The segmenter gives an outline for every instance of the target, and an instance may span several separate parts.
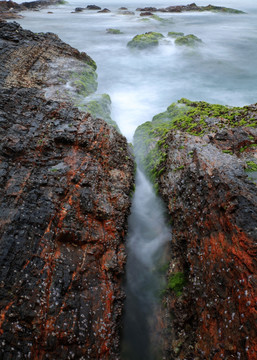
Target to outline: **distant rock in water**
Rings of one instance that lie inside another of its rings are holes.
[[[161,33],[153,32],[148,32],[144,34],[137,35],[130,41],[128,42],[127,46],[131,48],[142,49],[152,48],[153,47],[158,46],[159,42],[159,38],[160,39],[164,37]]]
[[[17,23],[0,23],[1,55],[0,84],[0,179],[1,185],[0,220],[1,224],[0,237],[0,358],[20,359],[118,359],[121,319],[124,296],[121,285],[125,261],[124,238],[127,228],[127,218],[130,208],[134,169],[133,160],[125,138],[103,120],[82,112],[75,107],[71,94],[87,93],[92,94],[97,84],[95,78],[95,63],[89,56],[65,44],[54,34],[37,34],[24,30]],[[93,111],[104,111],[108,98],[101,108],[94,107]],[[66,86],[67,80],[73,89],[71,93]]]
[[[22,18],[23,16],[17,13],[23,11],[30,9],[35,10],[36,10],[52,5],[56,3],[60,3],[64,0],[50,0],[48,1],[41,0],[37,1],[26,2],[19,4],[12,1],[0,1],[0,21],[4,19],[13,19]]]
[[[237,14],[242,14],[245,12],[236,9],[219,6],[210,5],[206,6],[198,6],[194,3],[186,5],[184,5],[171,6],[164,8],[147,7],[143,8],[137,8],[136,11],[145,12],[143,11],[160,12],[177,12],[198,11],[198,12],[207,11],[219,12]]]
[[[80,7],[76,7],[75,10],[75,12],[81,12],[85,10],[85,8]]]
[[[109,34],[112,34],[119,35],[123,33],[118,29],[109,28],[105,30],[107,31],[106,32]]]
[[[167,205],[173,226],[171,249],[171,260],[167,274],[167,286],[163,291],[163,301],[162,320],[164,357],[171,359],[229,359],[235,358],[256,360],[257,336],[256,308],[257,288],[257,244],[257,186],[254,174],[257,174],[257,104],[243,107],[230,107],[182,99],[177,103],[171,104],[166,111],[155,116],[152,121],[141,125],[136,131],[134,141],[136,152],[140,154],[140,161]]]
[[[111,11],[109,9],[105,8],[97,12],[100,13],[110,13]]]
[[[88,5],[86,8],[86,9],[91,10],[101,10],[101,7],[94,5]]]
[[[196,36],[192,34],[188,34],[190,35],[181,36],[177,36],[175,40],[175,44],[181,46],[186,46],[193,47],[198,45],[202,43],[202,40],[200,39]],[[174,38],[174,33],[173,36]]]

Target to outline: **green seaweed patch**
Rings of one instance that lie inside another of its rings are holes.
[[[140,18],[139,21],[144,22],[150,22],[150,19],[148,18],[142,17],[144,18]]]
[[[179,37],[183,37],[184,35],[184,33],[182,32],[168,32],[168,37],[175,38]]]
[[[226,149],[221,151],[226,154],[233,155],[233,151],[231,150]]]
[[[175,292],[176,295],[178,296],[182,295],[183,289],[187,282],[185,274],[182,272],[178,272],[176,273],[171,275],[168,280],[167,288]]]
[[[245,171],[248,172],[253,172],[257,171],[257,164],[253,161],[246,161],[247,167]]]
[[[106,32],[109,34],[114,34],[117,35],[122,34],[124,33],[119,30],[120,29],[109,28],[105,30],[107,31]]]
[[[83,110],[88,112],[89,113],[90,113],[93,118],[99,118],[105,120],[109,125],[113,126],[116,130],[120,132],[118,126],[114,120],[113,121],[110,115],[111,113],[111,100],[109,95],[107,94],[102,94],[100,95],[95,95],[92,100],[88,100],[83,108]]]
[[[155,20],[163,24],[172,23],[173,23],[173,19],[169,18],[170,19],[166,19],[162,18],[155,14],[154,14],[150,16],[150,18]]]
[[[127,46],[130,48],[142,49],[151,48],[159,45],[159,39],[163,38],[164,37],[161,33],[153,32],[148,32],[144,34],[137,35],[130,41],[128,42]]]
[[[93,93],[97,90],[98,85],[97,80],[97,75],[93,67],[88,65],[80,72],[76,72],[71,74],[71,85],[75,87],[78,94],[79,94],[85,97]]]
[[[206,6],[202,6],[200,7],[200,11],[207,11],[218,12],[234,14],[242,14],[246,13],[242,11],[237,9],[230,8],[218,6],[210,5]]]
[[[175,44],[181,46],[185,46],[194,47],[202,43],[202,40],[196,36],[192,34],[188,34],[190,35],[180,36],[175,39]]]

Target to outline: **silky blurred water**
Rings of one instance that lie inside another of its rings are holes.
[[[257,98],[257,4],[255,0],[238,1],[234,0],[212,0],[210,4],[237,8],[248,13],[240,15],[203,12],[203,13],[158,14],[165,22],[153,20],[143,22],[137,11],[134,15],[120,15],[117,8],[124,6],[133,11],[138,7],[150,6],[161,7],[186,4],[186,1],[151,1],[133,0],[129,1],[99,0],[93,4],[110,9],[111,13],[101,14],[94,11],[85,11],[81,13],[70,13],[77,7],[84,7],[90,3],[80,0],[74,0],[65,5],[52,6],[39,12],[29,11],[22,14],[26,17],[18,21],[22,26],[35,32],[48,31],[58,34],[61,39],[78,49],[87,53],[96,61],[98,69],[98,93],[109,93],[112,101],[112,117],[118,124],[123,134],[131,141],[135,130],[141,124],[150,120],[156,114],[163,111],[173,102],[184,96],[192,100],[203,100],[215,103],[241,106],[246,104],[255,103]],[[158,268],[165,259],[165,247],[171,236],[170,229],[166,226],[163,206],[144,175],[138,170],[131,215],[129,221],[129,233],[127,241],[128,260],[126,271],[127,277],[126,288],[127,296],[123,344],[123,360],[153,360],[157,356],[151,348],[155,346],[150,339],[150,328],[155,326],[154,310],[158,304],[158,293],[163,286]],[[137,34],[143,33],[156,30],[166,36],[169,31],[179,31],[188,34],[192,33],[203,40],[203,45],[195,49],[176,47],[172,39],[164,38],[158,47],[149,51],[132,51],[125,45]],[[121,35],[106,34],[106,28],[116,28],[122,31]],[[208,5],[209,1],[198,0],[196,5]]]
[[[26,12],[26,18],[17,21],[25,27],[37,32],[46,31],[57,33],[61,39],[82,51],[86,52],[96,61],[98,68],[99,93],[108,93],[112,100],[112,117],[118,124],[124,135],[131,141],[136,127],[140,124],[151,119],[153,115],[165,110],[171,103],[183,97],[195,100],[203,100],[216,103],[240,106],[256,102],[257,90],[256,80],[257,76],[257,2],[252,0],[240,1],[225,0],[221,1],[211,1],[215,5],[222,5],[246,11],[244,15],[210,13],[206,12],[202,13],[158,14],[168,21],[164,23],[153,20],[143,22],[137,11],[134,16],[118,15],[118,8],[123,5],[134,11],[138,6],[154,5],[158,7],[187,3],[183,1],[160,1],[155,3],[151,1],[113,1],[99,0],[94,4],[109,8],[113,12],[105,14],[100,14],[95,11],[85,11],[81,13],[70,13],[78,6],[84,7],[89,3],[79,0],[74,0],[65,5],[53,6],[49,9],[44,9],[39,12]],[[195,50],[176,47],[172,39],[164,39],[158,48],[148,51],[139,52],[130,50],[126,45],[136,34],[143,33],[148,31],[158,31],[165,35],[170,31],[181,31],[187,34],[192,33],[201,38],[205,44]],[[119,35],[113,35],[105,33],[107,28],[118,28],[125,34]],[[197,1],[197,5],[206,5],[210,2],[202,1]],[[54,14],[47,14],[51,10]]]

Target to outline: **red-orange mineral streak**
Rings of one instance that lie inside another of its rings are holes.
[[[2,326],[5,320],[5,316],[7,312],[14,302],[15,301],[11,301],[2,311],[1,309],[0,316],[0,334],[3,334],[3,331]]]

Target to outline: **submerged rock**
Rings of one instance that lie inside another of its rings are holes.
[[[163,350],[166,358],[207,360],[208,359],[238,358],[246,360],[254,360],[256,356],[257,336],[257,328],[255,304],[257,293],[257,264],[256,260],[257,248],[256,244],[257,232],[257,195],[255,182],[247,177],[245,171],[249,165],[253,171],[257,166],[257,105],[252,105],[241,108],[222,106],[182,99],[178,104],[172,104],[165,112],[154,117],[152,122],[141,125],[137,130],[135,136],[136,151],[141,153],[141,162],[151,176],[159,192],[167,204],[173,226],[173,233],[171,247],[171,260],[167,274],[168,286],[164,289],[162,322],[163,330]]]
[[[131,48],[141,49],[145,49],[153,47],[158,46],[159,42],[159,38],[160,39],[164,37],[161,33],[153,32],[147,32],[147,33],[139,35],[136,35],[132,40],[128,42],[127,46]]]
[[[116,35],[123,34],[119,29],[109,28],[105,30],[107,31],[106,32],[109,34],[115,34]]]
[[[118,14],[125,15],[135,15],[135,13],[133,11],[123,10],[118,12],[120,13]]]
[[[199,45],[203,41],[196,36],[192,34],[188,34],[190,35],[181,36],[177,36],[175,40],[175,44],[181,46],[188,46],[193,47]]]
[[[184,33],[180,32],[168,32],[168,37],[176,38],[184,36]]]
[[[111,11],[109,9],[105,8],[102,10],[98,11],[98,13],[110,13]]]
[[[95,64],[89,56],[76,50],[64,43],[55,34],[37,34],[24,30],[17,24],[0,24],[1,57],[0,84],[0,131],[2,140],[0,146],[0,178],[1,184],[0,229],[0,358],[16,359],[118,359],[122,309],[124,296],[121,285],[125,261],[124,237],[127,229],[127,218],[131,202],[130,195],[133,190],[133,161],[125,138],[103,120],[82,112],[75,107],[70,93],[58,95],[56,88],[58,84],[76,81],[69,72],[94,72]],[[58,78],[60,69],[62,75]]]

